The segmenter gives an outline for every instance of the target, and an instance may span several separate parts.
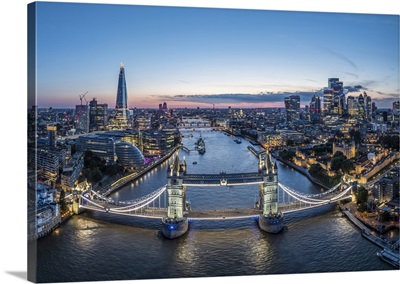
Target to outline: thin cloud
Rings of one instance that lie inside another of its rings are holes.
[[[364,80],[360,82],[360,86],[361,85],[366,88],[370,86],[378,85],[382,83],[383,83],[383,81],[373,80]]]
[[[325,47],[320,47],[320,49],[340,59],[346,62],[356,69],[358,70],[358,68],[356,64],[348,58],[342,54],[339,53]]]
[[[355,77],[357,79],[360,77],[356,74],[347,72],[343,72],[343,73],[348,75],[351,76]]]
[[[302,103],[309,103],[312,97],[317,94],[322,96],[322,92],[283,92],[279,93],[272,93],[250,94],[221,94],[199,95],[178,95],[170,97],[164,97],[170,101],[189,102],[216,103],[279,103],[283,103],[285,97],[292,95],[299,95]]]
[[[320,85],[322,85],[322,83],[318,81],[311,79],[304,79],[304,80],[316,83]]]
[[[190,84],[190,82],[183,80],[177,80],[181,83],[186,84]]]

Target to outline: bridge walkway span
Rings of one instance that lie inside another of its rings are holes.
[[[263,183],[264,180],[262,175],[259,173],[225,173],[224,172],[217,174],[188,174],[184,176],[183,181],[183,185],[190,186],[216,186],[221,185],[221,181],[224,185],[230,186],[228,185],[254,184]]]

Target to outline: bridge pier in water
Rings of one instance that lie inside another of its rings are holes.
[[[264,160],[260,154],[259,159],[259,168],[258,166],[259,173],[261,173],[263,177],[263,183],[259,183],[259,194],[260,198],[258,203],[259,209],[263,210],[258,219],[258,223],[260,228],[265,231],[271,233],[278,233],[282,230],[284,225],[283,218],[283,214],[278,209],[278,169],[276,163],[272,163],[271,154],[267,152]]]
[[[168,182],[167,184],[168,200],[167,214],[166,218],[162,220],[162,227],[161,231],[166,238],[172,239],[177,238],[181,236],[187,232],[188,228],[188,219],[184,215],[187,210],[186,205],[186,186],[183,185],[183,179],[186,172],[186,162],[184,161],[181,163],[178,156],[175,159],[173,164],[168,166],[168,171],[167,176]]]

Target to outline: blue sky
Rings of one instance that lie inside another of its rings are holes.
[[[39,2],[37,8],[37,85],[39,106],[70,107],[80,103],[79,95],[88,91],[88,101],[94,97],[101,103],[108,103],[111,108],[115,105],[119,66],[122,61],[125,67],[129,107],[156,107],[165,100],[172,107],[210,107],[213,103],[218,107],[234,106],[243,107],[254,107],[283,106],[283,97],[297,91],[302,97],[302,105],[309,102],[310,96],[327,86],[328,77],[338,77],[348,86],[359,85],[377,101],[378,107],[388,107],[399,95],[399,16],[384,15],[296,12],[226,9],[189,8],[119,5],[55,3]]]

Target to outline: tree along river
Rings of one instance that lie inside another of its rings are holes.
[[[381,249],[362,237],[359,230],[342,215],[334,203],[321,207],[285,215],[285,229],[277,235],[266,233],[260,230],[254,219],[209,221],[199,220],[190,223],[188,233],[178,239],[170,240],[163,237],[160,231],[160,220],[147,220],[125,216],[117,216],[106,213],[88,211],[72,218],[48,236],[38,240],[38,282],[147,279],[208,276],[223,276],[352,271],[390,270],[394,268],[380,259],[375,254]],[[206,153],[202,156],[196,151],[187,152],[180,150],[179,155],[180,159],[186,159],[188,173],[257,172],[258,160],[246,147],[252,144],[245,140],[240,144],[235,143],[232,137],[217,131],[204,130],[184,132],[183,144],[190,149],[194,149],[194,145],[201,133],[206,145]],[[252,207],[258,195],[258,185],[247,185],[230,187],[187,187],[187,197],[190,201],[192,209],[220,209]],[[113,193],[111,197],[120,201],[134,199],[149,193],[166,184],[167,163],[164,163],[142,177]],[[311,183],[305,176],[278,161],[278,178],[280,182],[300,192],[313,194],[321,192],[322,188]],[[398,238],[398,233],[391,232],[385,237]]]

